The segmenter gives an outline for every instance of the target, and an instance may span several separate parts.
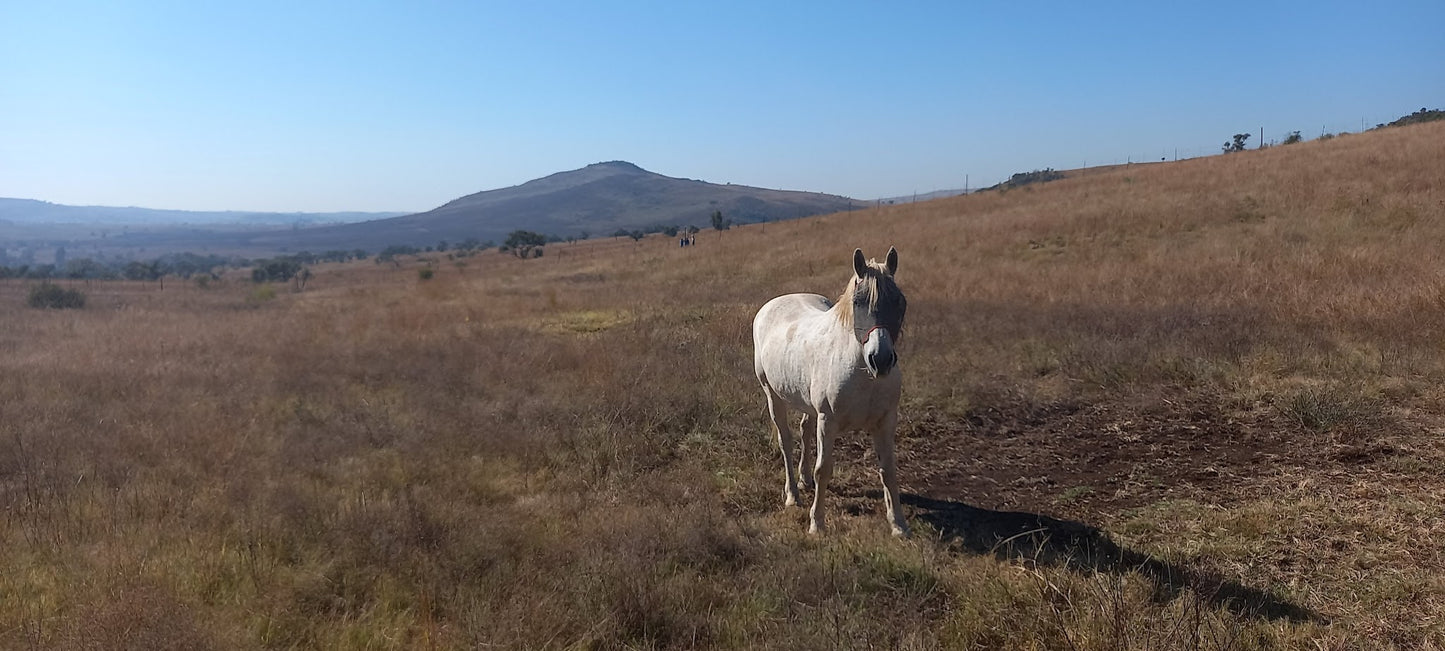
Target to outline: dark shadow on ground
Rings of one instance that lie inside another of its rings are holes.
[[[1096,571],[1117,574],[1136,572],[1154,583],[1156,600],[1169,600],[1188,588],[1208,603],[1225,607],[1240,616],[1308,622],[1327,623],[1325,618],[1310,610],[1258,589],[1160,560],[1146,554],[1120,547],[1099,529],[1082,523],[1056,519],[1033,513],[986,510],[955,501],[934,499],[906,493],[900,496],[903,503],[913,507],[913,516],[930,524],[941,533],[943,539],[973,553],[993,555],[1002,559],[1031,562],[1083,571]]]

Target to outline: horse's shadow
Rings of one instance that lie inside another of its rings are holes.
[[[1208,603],[1224,607],[1241,616],[1307,622],[1328,623],[1324,617],[1306,608],[1260,590],[1210,574],[1189,569],[1117,545],[1101,530],[1082,523],[1056,519],[1034,513],[995,511],[970,506],[960,502],[935,499],[905,493],[900,496],[902,502],[914,508],[913,516],[933,526],[943,539],[973,553],[993,555],[1002,559],[1025,561],[1083,571],[1095,571],[1116,574],[1135,572],[1153,582],[1155,598],[1161,601],[1169,600],[1187,588]]]

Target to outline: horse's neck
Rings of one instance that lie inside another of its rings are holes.
[[[852,305],[840,300],[827,311],[824,316],[830,325],[829,331],[839,336],[840,339],[845,339],[854,347],[861,347],[856,337],[853,316],[851,312]]]

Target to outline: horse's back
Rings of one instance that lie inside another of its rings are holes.
[[[758,312],[754,320],[754,331],[755,343],[759,336],[766,334],[766,329],[781,324],[794,323],[801,319],[828,311],[833,305],[829,299],[817,294],[798,293],[779,296],[767,302]]]
[[[778,296],[760,308],[754,319],[753,326],[755,373],[759,381],[777,391],[790,394],[798,392],[803,386],[794,386],[805,380],[805,369],[798,367],[800,361],[795,344],[801,330],[812,330],[804,325],[811,319],[815,319],[826,313],[832,306],[832,301],[821,295],[800,293]]]

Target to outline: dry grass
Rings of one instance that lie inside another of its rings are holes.
[[[705,234],[688,250],[665,238],[560,244],[536,261],[486,254],[457,265],[438,258],[424,282],[415,268],[361,263],[321,268],[306,292],[261,296],[238,276],[210,286],[90,283],[84,310],[28,310],[24,283],[0,284],[0,642],[6,648],[678,648],[1440,648],[1445,637],[1445,562],[1442,556],[1445,279],[1436,251],[1445,234],[1445,125],[1430,124],[1228,156],[1119,168],[1024,189]],[[864,445],[842,445],[835,532],[821,541],[804,536],[802,510],[783,510],[777,495],[781,475],[750,368],[749,317],[766,298],[789,291],[839,292],[856,246],[877,257],[892,244],[902,253],[899,281],[910,301],[901,466],[918,539],[904,544],[887,538]]]

